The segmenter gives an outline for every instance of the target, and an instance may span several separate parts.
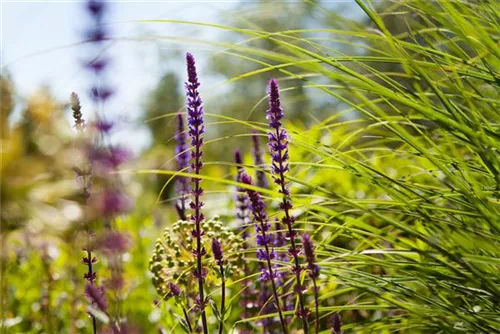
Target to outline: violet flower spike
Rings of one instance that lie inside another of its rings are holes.
[[[175,151],[176,154],[177,170],[181,172],[187,172],[189,169],[190,154],[187,145],[187,133],[185,130],[183,115],[179,113],[177,116],[177,127],[175,137],[177,144]],[[189,200],[187,196],[190,191],[189,179],[178,175],[176,182],[176,189],[177,193],[180,197],[176,204],[176,209],[181,220],[187,220],[186,210],[187,208],[187,204]]]
[[[295,289],[297,293],[299,301],[299,308],[296,313],[302,321],[304,333],[308,334],[308,325],[307,320],[308,312],[305,306],[301,281],[300,276],[302,269],[300,264],[299,257],[301,250],[296,244],[297,232],[293,229],[294,218],[290,213],[293,206],[291,199],[287,181],[285,179],[285,173],[289,171],[289,160],[288,135],[286,131],[282,126],[282,121],[284,114],[281,104],[279,86],[276,79],[271,79],[269,83],[269,107],[266,118],[269,120],[269,126],[274,130],[268,133],[268,144],[272,160],[271,168],[273,181],[279,186],[279,191],[282,195],[282,202],[279,207],[285,212],[281,222],[287,227],[286,237],[290,240],[290,247],[288,251],[291,261],[293,258],[293,266],[292,270],[296,277],[296,285]]]
[[[306,258],[307,264],[307,268],[309,272],[309,275],[313,282],[314,293],[315,305],[315,330],[317,334],[319,331],[319,299],[317,283],[317,279],[319,276],[320,268],[316,263],[313,243],[309,234],[306,233],[302,235],[302,241],[304,252]]]
[[[108,306],[106,299],[105,292],[103,288],[102,287],[98,287],[93,284],[89,283],[86,283],[85,288],[85,294],[89,300],[89,301],[92,305],[97,307],[102,312],[106,313]]]
[[[244,241],[248,238],[249,234],[247,230],[249,221],[249,212],[250,204],[248,196],[246,193],[244,188],[238,187],[236,189],[237,192],[235,200],[236,217],[239,223],[240,230],[242,231],[242,237]],[[237,163],[237,172],[235,180],[237,182],[241,182],[241,176],[244,172],[243,163],[240,151],[237,149],[234,154],[235,160],[236,165]]]
[[[259,168],[256,171],[256,183],[258,187],[264,188],[268,188],[269,184],[264,170],[265,166],[263,158],[263,154],[261,151],[258,135],[255,133],[253,133],[252,138],[253,147],[254,161],[255,166]]]
[[[332,323],[331,334],[343,334],[344,332],[341,327],[342,327],[342,320],[338,312],[335,312],[332,317]]]
[[[198,91],[199,85],[195,64],[195,60],[192,54],[187,53],[186,57],[188,80],[185,84],[187,92],[187,101],[186,103],[189,132],[192,147],[191,156],[192,160],[191,167],[193,173],[199,175],[203,165],[201,161],[203,141],[203,134],[205,130],[203,117],[204,113],[202,102]],[[193,199],[189,206],[194,210],[191,219],[195,226],[192,234],[196,241],[196,249],[194,253],[197,259],[197,266],[195,275],[198,279],[199,296],[198,303],[201,310],[202,323],[204,333],[208,334],[208,326],[206,317],[205,306],[206,302],[205,300],[203,283],[205,272],[202,267],[202,257],[206,252],[202,244],[202,237],[204,233],[201,229],[201,224],[204,219],[201,209],[203,205],[200,198],[203,193],[203,190],[200,185],[201,180],[196,177],[192,178],[193,186],[192,193]]]
[[[264,247],[264,249],[258,249],[257,256],[260,260],[266,261],[267,265],[267,269],[263,269],[262,272],[261,277],[263,281],[270,281],[276,306],[278,312],[283,333],[287,334],[287,327],[282,312],[275,282],[276,277],[271,260],[275,259],[276,255],[274,251],[271,247],[272,237],[268,232],[270,227],[267,216],[265,204],[256,190],[246,189],[249,198],[252,206],[252,211],[257,232],[257,244]],[[241,181],[248,185],[253,185],[251,178],[246,174],[241,174]]]
[[[250,204],[248,196],[246,193],[244,188],[238,187],[236,189],[235,206],[236,216],[243,241],[243,249],[246,251],[249,247],[248,243],[249,231],[248,233],[250,218]],[[243,270],[244,279],[242,283],[244,287],[241,292],[240,304],[244,311],[241,318],[245,319],[250,317],[250,309],[253,304],[252,301],[252,292],[250,288],[253,282],[247,278],[251,274],[248,262],[245,260]],[[235,179],[236,182],[241,182],[241,176],[244,172],[244,168],[242,165],[243,161],[239,148],[234,153],[234,158],[237,165],[237,171]]]

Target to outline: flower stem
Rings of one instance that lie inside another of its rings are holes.
[[[288,193],[283,172],[280,172],[279,175],[281,188],[281,192],[283,195],[283,205],[285,216],[284,222],[286,222],[287,227],[290,238],[291,248],[293,250],[292,254],[294,261],[295,270],[293,270],[295,274],[297,283],[297,292],[299,300],[299,304],[304,334],[308,334],[308,324],[307,322],[302,287],[301,288],[300,270],[301,267],[296,250],[295,233],[292,226],[292,219],[289,212],[290,203],[289,202],[286,195]],[[280,171],[284,170],[282,158],[278,160]],[[278,152],[277,156],[281,157],[283,153],[280,145],[276,145],[278,146]],[[276,138],[280,138],[280,129],[276,127]]]
[[[313,277],[313,286],[314,290],[315,308],[315,333],[318,334],[319,332],[319,297],[317,285],[316,278]]]
[[[275,282],[275,275],[271,261],[271,253],[269,247],[266,242],[264,246],[267,255],[266,259],[269,272],[270,275],[273,294],[278,312],[282,329],[284,334],[287,334],[287,328],[285,320],[283,316],[279,299]],[[262,229],[263,238],[267,240],[264,224],[262,219],[259,219]]]
[[[190,333],[193,333],[193,331],[190,321],[188,314],[185,307],[183,305],[182,307],[184,316]]]
[[[225,311],[225,279],[224,270],[222,262],[220,264],[220,271],[222,283],[221,292],[222,296],[220,297],[222,298],[221,305],[221,317],[219,329],[219,334],[222,334],[223,332],[224,325]]]

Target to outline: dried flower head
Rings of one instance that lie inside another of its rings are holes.
[[[82,113],[81,112],[81,106],[79,98],[77,94],[73,92],[72,92],[70,96],[70,104],[71,108],[73,111],[73,117],[75,121],[75,128],[80,132],[84,131],[85,123]]]

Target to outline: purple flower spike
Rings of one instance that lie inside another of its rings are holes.
[[[170,282],[169,285],[170,294],[175,297],[179,297],[181,294],[181,290],[180,290],[179,286],[174,283]]]
[[[109,59],[98,59],[86,64],[85,65],[86,68],[91,70],[97,74],[99,74],[105,70],[109,63]]]
[[[288,182],[285,178],[285,173],[289,171],[289,160],[288,135],[286,131],[282,126],[282,121],[284,114],[280,99],[280,92],[278,83],[276,79],[271,79],[269,83],[269,107],[266,117],[272,130],[268,134],[268,144],[272,161],[271,168],[272,176],[274,181],[279,187],[279,191],[283,197],[280,207],[284,214],[282,222],[287,228],[286,236],[290,242],[290,247],[288,252],[291,262],[293,261],[292,271],[296,277],[296,283],[295,290],[297,293],[299,301],[299,308],[296,313],[302,322],[304,333],[308,333],[308,328],[307,317],[309,313],[305,306],[303,294],[303,289],[300,276],[302,269],[300,264],[299,257],[301,250],[296,244],[297,233],[293,227],[294,219],[290,212],[293,207],[288,186]]]
[[[85,294],[89,300],[90,303],[98,308],[100,311],[105,312],[107,311],[108,305],[106,299],[105,293],[103,288],[98,287],[90,283],[86,283],[85,288]]]
[[[99,43],[104,41],[108,38],[108,34],[103,28],[97,27],[86,32],[86,36],[89,41],[95,43]]]
[[[100,238],[99,247],[102,250],[110,256],[111,255],[121,254],[128,250],[130,246],[131,241],[128,235],[115,231],[109,231],[104,235]]]
[[[249,219],[249,210],[250,206],[249,199],[244,189],[240,187],[237,187],[237,192],[235,200],[236,216],[238,220],[240,228],[242,231],[242,237],[245,241],[249,235],[247,230]],[[234,154],[235,162],[238,166],[237,167],[236,182],[241,182],[241,175],[245,172],[242,164],[243,163],[240,151],[236,150]]]
[[[177,116],[177,128],[175,138],[177,140],[177,144],[175,152],[176,154],[177,170],[184,172],[189,172],[189,164],[190,156],[189,151],[187,147],[187,133],[184,126],[184,120],[182,114],[178,113]],[[176,204],[176,209],[179,215],[179,218],[183,220],[187,220],[186,211],[188,200],[187,195],[190,191],[190,187],[188,178],[179,176],[176,181],[176,191],[179,196],[179,200]]]
[[[282,313],[279,299],[276,287],[276,270],[271,261],[275,259],[276,255],[273,248],[271,248],[273,239],[272,235],[268,234],[270,226],[267,216],[265,204],[256,190],[246,189],[246,191],[250,200],[257,232],[257,241],[258,245],[264,247],[257,251],[257,258],[266,262],[267,266],[261,269],[261,281],[270,281],[271,283],[274,299],[282,327],[283,333],[287,333],[287,327]],[[253,185],[251,177],[244,173],[241,176],[241,181],[248,185]]]
[[[100,18],[105,10],[106,9],[106,5],[105,2],[101,1],[94,0],[90,0],[87,4],[87,9],[92,16],[98,18]]]
[[[320,267],[316,264],[314,248],[312,240],[309,234],[306,233],[302,235],[302,241],[304,252],[306,258],[307,264],[307,268],[309,272],[309,276],[312,280],[314,289],[315,309],[315,324],[316,334],[319,330],[319,294],[317,284],[317,280],[319,276],[320,271]]]
[[[93,87],[92,89],[91,87],[90,95],[94,102],[104,102],[108,100],[114,93],[112,89],[104,87]]]
[[[213,237],[211,247],[212,245],[212,252],[218,266],[219,264],[219,267],[222,263],[223,259],[223,254],[222,247],[220,243],[217,239],[214,238]]]
[[[203,141],[203,134],[205,130],[203,117],[204,113],[202,102],[198,90],[200,85],[198,81],[195,62],[193,55],[187,52],[186,57],[188,80],[185,84],[187,92],[187,99],[186,104],[188,125],[192,148],[191,153],[192,162],[191,167],[192,171],[198,176],[203,165],[201,161]],[[202,257],[206,252],[202,244],[202,237],[204,233],[201,229],[201,224],[204,219],[201,209],[203,205],[200,198],[203,193],[203,190],[200,185],[201,180],[195,176],[192,180],[193,184],[192,195],[194,196],[189,206],[194,210],[191,219],[195,225],[192,234],[196,241],[196,249],[194,253],[197,259],[197,267],[194,275],[198,278],[199,300],[198,305],[201,311],[203,330],[204,334],[208,334],[208,327],[205,309],[206,304],[203,287],[204,275],[204,271],[202,267]]]
[[[255,132],[252,136],[253,147],[254,161],[255,166],[259,168],[256,172],[256,180],[257,186],[261,187],[262,188],[268,188],[268,180],[267,180],[265,171],[263,169],[265,168],[261,150],[260,148],[259,139],[256,133]]]
[[[302,240],[304,252],[308,264],[307,268],[310,270],[309,274],[311,278],[317,278],[319,275],[319,267],[315,262],[314,246],[309,234],[305,233],[306,234],[302,235]]]
[[[132,204],[129,198],[124,194],[121,191],[109,188],[104,190],[100,193],[96,194],[91,200],[93,202],[89,203],[95,208],[97,215],[105,217],[109,219],[117,216],[124,213],[128,212],[131,208]]]
[[[114,125],[114,123],[112,122],[101,119],[93,123],[93,127],[99,132],[104,133],[109,133],[113,127]]]
[[[342,325],[342,320],[338,312],[335,312],[332,317],[332,325],[331,334],[343,334],[344,332],[341,327]]]

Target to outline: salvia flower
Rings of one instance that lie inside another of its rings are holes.
[[[244,188],[236,187],[235,206],[236,215],[238,226],[241,232],[241,236],[243,240],[243,247],[245,251],[249,248],[248,239],[250,235],[249,231],[250,217],[250,209],[251,205],[247,194],[246,193]],[[244,261],[243,272],[245,277],[242,283],[244,287],[241,292],[240,297],[240,304],[244,311],[243,310],[242,319],[249,318],[251,315],[251,310],[254,306],[254,301],[255,297],[258,293],[255,290],[255,286],[249,277],[251,273],[248,261]],[[245,171],[243,165],[243,161],[240,150],[238,148],[234,153],[234,158],[237,165],[237,171],[235,179],[236,182],[241,182],[241,176]],[[250,333],[248,324],[244,324],[245,328],[241,333]]]
[[[308,333],[307,317],[309,312],[305,309],[303,294],[303,289],[300,277],[302,269],[300,264],[299,257],[301,250],[296,244],[297,233],[293,227],[294,219],[290,212],[293,207],[288,186],[288,182],[285,178],[285,173],[289,171],[289,148],[288,135],[286,131],[282,126],[282,121],[284,114],[280,99],[280,92],[277,80],[271,79],[269,83],[269,107],[266,117],[272,130],[268,134],[268,144],[272,161],[271,167],[272,177],[274,181],[279,187],[279,192],[283,195],[280,207],[284,214],[282,222],[287,228],[286,236],[290,241],[290,246],[288,252],[293,265],[292,270],[296,277],[296,283],[295,290],[297,293],[299,301],[299,308],[296,313],[302,321],[304,332]]]
[[[252,212],[254,217],[254,221],[256,225],[257,237],[257,245],[264,247],[257,250],[257,258],[266,262],[267,268],[263,267],[261,270],[261,281],[270,281],[271,283],[274,299],[279,316],[283,332],[287,334],[287,327],[282,312],[276,286],[276,272],[271,261],[275,259],[276,255],[274,251],[271,247],[273,242],[272,236],[269,232],[270,225],[268,221],[265,204],[256,190],[246,189],[249,198],[252,206]],[[248,185],[253,185],[251,177],[244,173],[241,176],[241,181]]]
[[[185,84],[187,92],[187,99],[186,104],[189,132],[192,147],[191,154],[192,161],[191,168],[194,173],[198,176],[203,165],[201,161],[203,141],[203,133],[205,132],[204,119],[203,120],[204,113],[203,104],[198,89],[200,85],[198,81],[195,60],[192,54],[187,53],[186,57],[188,80]],[[193,199],[190,204],[194,212],[190,218],[194,223],[195,227],[192,232],[193,237],[197,239],[197,247],[193,252],[197,259],[197,266],[194,274],[198,279],[198,286],[199,294],[197,306],[201,311],[203,330],[205,334],[208,334],[208,325],[206,319],[204,289],[203,284],[205,273],[202,267],[202,256],[206,253],[205,249],[202,245],[202,240],[203,232],[201,227],[204,217],[201,211],[203,204],[200,199],[203,193],[203,190],[200,185],[201,180],[196,177],[192,179],[193,185],[192,193]]]
[[[126,234],[115,231],[108,231],[103,235],[101,236],[99,244],[99,248],[106,253],[111,254],[119,254],[123,253],[129,249],[130,245],[130,237]]]
[[[105,102],[114,94],[114,90],[110,88],[106,87],[92,87],[90,91],[90,96],[94,102]]]
[[[343,334],[344,332],[342,329],[342,320],[339,313],[337,312],[335,312],[332,317],[332,323],[331,334]]]
[[[313,243],[309,234],[306,233],[302,235],[302,240],[304,252],[306,259],[307,263],[307,267],[309,271],[309,274],[311,278],[317,278],[319,275],[319,271],[320,271],[319,267],[315,262],[315,256]]]
[[[307,264],[307,268],[309,273],[309,277],[312,279],[314,291],[315,307],[315,320],[316,334],[319,330],[319,293],[317,285],[317,278],[319,277],[320,269],[316,262],[314,248],[313,243],[309,234],[307,233],[302,235],[302,241],[304,252],[306,258]]]
[[[98,19],[100,19],[103,13],[106,9],[106,3],[102,1],[95,0],[91,0],[87,2],[87,10],[89,11],[90,15]]]
[[[175,151],[176,155],[177,169],[178,171],[187,172],[189,168],[189,164],[190,156],[189,151],[187,145],[187,134],[185,130],[183,116],[179,113],[177,116],[177,127],[175,135],[175,139],[177,140],[177,145]],[[179,196],[179,200],[176,204],[176,209],[178,213],[181,220],[186,220],[186,207],[188,198],[186,197],[190,190],[190,186],[188,178],[180,176],[178,176],[176,182],[176,191]]]
[[[222,247],[219,241],[215,238],[213,238],[211,244],[212,252],[217,264],[220,265],[222,264],[223,260],[223,254]]]
[[[245,241],[248,238],[249,234],[247,230],[248,226],[249,218],[249,212],[250,204],[248,196],[243,188],[237,186],[236,191],[237,191],[235,201],[236,217],[238,221],[239,226],[242,232],[242,237]],[[237,149],[234,153],[235,162],[237,165],[237,172],[235,180],[237,182],[241,182],[241,176],[244,172],[244,168],[241,163],[243,163],[240,151]]]
[[[256,185],[262,188],[267,188],[268,186],[268,182],[265,171],[263,170],[265,167],[263,158],[263,154],[260,147],[259,139],[256,133],[255,132],[252,136],[253,149],[254,161],[255,166],[259,168],[257,169],[256,174]]]
[[[106,69],[110,62],[111,61],[107,58],[103,58],[105,59],[95,59],[83,65],[88,69],[98,75]]]
[[[90,204],[95,211],[98,216],[102,216],[110,219],[127,212],[132,208],[132,203],[129,197],[120,190],[111,188],[107,188],[96,194],[91,198]]]
[[[107,311],[108,306],[106,298],[104,289],[101,287],[97,287],[96,285],[89,283],[88,282],[85,286],[85,294],[91,304],[99,309],[100,311],[105,312]]]
[[[94,129],[101,133],[106,133],[106,134],[110,132],[114,126],[114,124],[113,122],[100,119],[101,120],[94,121],[92,125]]]
[[[168,286],[169,286],[170,294],[174,297],[179,297],[181,295],[181,291],[179,286],[177,284],[170,282]]]

